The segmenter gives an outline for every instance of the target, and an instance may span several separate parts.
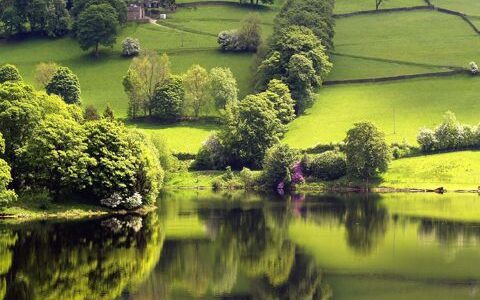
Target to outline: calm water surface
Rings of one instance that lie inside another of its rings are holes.
[[[273,196],[239,193],[227,194],[204,191],[184,191],[163,195],[159,201],[159,210],[146,216],[121,216],[74,222],[40,222],[0,225],[0,299],[120,299],[124,300],[167,299],[480,299],[480,197],[476,195],[453,195],[397,194],[387,195]]]

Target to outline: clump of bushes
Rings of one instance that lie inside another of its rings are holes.
[[[304,168],[306,171],[307,175],[311,176],[317,179],[326,180],[334,180],[342,177],[346,175],[347,168],[345,154],[335,151],[327,151],[325,152],[307,159],[303,159]]]
[[[262,181],[267,186],[271,188],[281,188],[280,183],[284,189],[292,184],[292,168],[297,159],[297,152],[289,147],[287,144],[278,144],[269,149],[266,153],[263,164]]]
[[[475,62],[471,61],[469,65],[470,69],[470,73],[473,75],[478,75],[480,71],[478,66]]]
[[[135,56],[139,54],[141,50],[139,40],[134,38],[128,37],[122,41],[122,55],[128,57]]]
[[[417,142],[419,143],[421,151],[427,153],[436,151],[455,150],[472,148],[476,148],[480,147],[480,128],[477,126],[464,125],[458,122],[453,112],[447,112],[444,116],[443,122],[434,129],[422,128],[417,136]]]
[[[219,33],[217,41],[220,47],[223,51],[250,52],[255,52],[259,47],[261,43],[261,34],[260,19],[258,15],[254,14],[251,14],[242,20],[241,27],[237,30],[233,30],[223,31]]]
[[[22,81],[22,78],[18,70],[15,66],[8,64],[4,64],[6,65],[0,66],[0,83],[3,83],[9,81]]]

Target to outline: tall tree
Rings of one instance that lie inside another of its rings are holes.
[[[181,77],[173,75],[162,85],[157,87],[155,91],[155,95],[152,104],[152,115],[158,117],[168,119],[174,119],[180,117],[182,112],[184,96],[185,92],[183,85],[183,81]]]
[[[195,117],[198,117],[202,111],[208,110],[209,90],[209,74],[204,68],[199,65],[194,65],[185,73],[183,82],[185,89],[185,93],[187,104],[192,110]]]
[[[210,84],[211,94],[215,102],[215,106],[219,109],[224,109],[227,104],[236,102],[238,94],[237,82],[230,69],[228,68],[216,67],[218,68],[212,68],[209,75],[210,79]]]
[[[170,64],[168,56],[164,53],[160,58],[157,53],[153,51],[143,51],[140,56],[133,59],[126,76],[123,78],[124,91],[129,95],[129,115],[133,118],[138,117],[141,109],[143,109],[143,115],[151,115],[151,104],[154,98],[155,90],[157,87],[162,85],[170,76]]]
[[[347,169],[349,174],[356,177],[367,179],[387,170],[390,159],[390,153],[389,148],[386,142],[384,133],[380,131],[376,126],[369,122],[362,122],[354,124],[354,127],[347,132],[347,136],[345,140],[345,149],[347,161]]]
[[[96,57],[99,53],[99,46],[102,45],[107,47],[111,47],[115,44],[117,35],[118,35],[119,25],[117,12],[108,4],[101,4],[99,5],[92,5],[87,8],[80,14],[76,23],[76,37],[82,49],[87,50],[93,47]]]

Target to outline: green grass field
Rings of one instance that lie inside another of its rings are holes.
[[[476,167],[480,159],[480,152],[476,151],[465,151],[408,158],[406,158],[392,161],[388,171],[382,175],[380,184],[385,186],[394,187],[433,188],[443,187],[448,190],[461,189],[465,189],[476,190],[480,183],[480,169]]]
[[[0,44],[0,64],[9,63],[17,65],[27,82],[33,83],[35,64],[52,61],[71,68],[79,76],[82,88],[82,100],[85,105],[96,105],[100,110],[110,103],[118,117],[126,116],[128,101],[123,89],[121,81],[131,61],[120,56],[121,42],[127,36],[139,38],[142,48],[169,54],[173,72],[178,73],[184,72],[193,64],[199,64],[209,69],[218,66],[229,67],[237,78],[241,97],[251,92],[251,84],[252,64],[255,57],[251,54],[241,54],[223,53],[217,50],[216,36],[185,31],[152,24],[130,24],[122,30],[113,49],[102,49],[101,57],[97,59],[90,54],[81,50],[76,42],[72,38],[52,39],[31,38],[21,41],[14,41]],[[271,21],[274,15],[274,9],[252,9],[240,7],[204,6],[193,11],[198,18],[187,23],[194,28],[206,30],[216,35],[221,30],[238,26],[241,18],[251,12],[256,12],[261,14],[262,19]],[[177,18],[185,20],[189,19],[190,8],[177,10]],[[264,25],[265,31],[265,36],[269,34],[271,25]],[[221,20],[226,16],[232,19],[225,23]]]
[[[412,11],[373,15],[363,15],[340,19],[336,21],[335,51],[339,53],[375,58],[395,60],[440,66],[451,66],[464,67],[478,56],[478,49],[480,45],[480,37],[471,28],[468,24],[459,17],[440,13],[433,11]]]
[[[453,111],[462,123],[475,124],[480,123],[480,117],[477,112],[480,107],[477,92],[480,88],[480,78],[460,75],[452,77],[417,79],[371,84],[358,84],[331,86],[322,88],[313,107],[307,110],[305,114],[290,123],[289,128],[284,141],[296,148],[308,148],[317,144],[343,140],[346,132],[355,122],[368,120],[374,122],[380,129],[384,131],[389,142],[402,142],[405,138],[410,143],[415,144],[417,134],[420,128],[425,126],[432,127],[440,123],[445,112],[449,110]]]
[[[356,11],[375,10],[375,1],[369,0],[335,0],[335,8],[334,12],[337,14],[351,13]],[[426,5],[423,0],[386,0],[380,7],[380,9],[392,8],[405,7],[419,6]],[[447,1],[452,1],[450,0],[444,0]]]
[[[436,6],[460,12],[470,16],[480,16],[480,2],[476,0],[431,0],[431,3]]]

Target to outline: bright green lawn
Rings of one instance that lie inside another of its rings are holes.
[[[337,14],[350,13],[350,12],[370,10],[375,10],[375,0],[335,0],[335,7],[334,12]],[[380,9],[392,8],[405,7],[417,6],[426,5],[423,0],[386,0],[380,7]],[[451,1],[453,0],[446,0]],[[476,1],[472,0],[470,1]]]
[[[159,24],[164,24],[167,26],[171,24],[180,29],[187,31],[198,31],[217,36],[215,35],[224,30],[230,30],[238,28],[242,19],[250,13],[255,13],[259,14],[262,26],[263,37],[266,38],[273,32],[273,20],[278,11],[274,8],[261,7],[257,9],[248,7],[225,6],[214,5],[210,6],[203,6],[187,8],[183,8],[169,15],[167,20],[159,21]]]
[[[368,59],[359,58],[337,55],[333,55],[332,60],[334,67],[326,80],[345,80],[350,79],[373,78],[413,74],[426,73],[442,71],[447,71],[448,69],[436,67],[411,64],[407,64],[393,63]]]
[[[480,1],[476,0],[431,0],[431,3],[436,6],[456,11],[458,11],[471,16],[480,16]]]
[[[474,151],[466,151],[462,152],[458,152],[407,158],[392,161],[388,170],[381,178],[381,185],[392,187],[436,188],[443,187],[448,190],[459,189],[476,189],[480,184],[480,152]]]
[[[443,114],[450,109],[455,113],[461,122],[472,124],[476,124],[480,122],[479,110],[480,104],[478,93],[480,89],[480,79],[464,75],[451,77],[419,79],[373,84],[358,84],[331,86],[322,88],[317,97],[315,104],[302,115],[291,123],[284,141],[296,148],[304,148],[311,147],[317,144],[343,140],[346,132],[356,122],[366,120],[372,121],[385,132],[388,141],[401,141],[405,138],[411,143],[415,143],[417,134],[420,128],[425,126],[432,127],[441,122]],[[394,134],[394,109],[395,117],[396,134]]]
[[[201,123],[183,122],[181,123],[163,125],[160,124],[140,123],[129,126],[135,127],[148,134],[162,137],[167,143],[170,150],[175,153],[187,153],[196,154],[202,144],[212,132],[218,129],[218,125],[215,124]]]
[[[336,23],[335,51],[340,53],[367,57],[387,59],[443,66],[465,66],[472,60],[478,57],[480,45],[480,36],[474,32],[468,24],[458,17],[433,11],[416,11],[371,15],[363,15],[338,19]]]

